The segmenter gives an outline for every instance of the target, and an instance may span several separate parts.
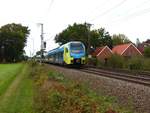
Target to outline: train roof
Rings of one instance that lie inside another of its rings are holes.
[[[71,41],[65,44],[76,43],[83,43],[80,41]]]
[[[80,41],[71,41],[67,43],[62,45],[59,47],[51,50],[47,52],[47,55],[54,54],[59,52],[63,52],[64,50],[64,46],[66,46],[72,43],[83,43]]]

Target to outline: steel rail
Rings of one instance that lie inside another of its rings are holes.
[[[133,83],[141,84],[147,86],[149,86],[150,88],[150,77],[143,77],[132,75],[127,74],[123,73],[113,72],[109,72],[105,70],[100,69],[88,68],[81,68],[80,71],[84,72],[98,75],[102,76],[107,77],[118,79],[130,82],[135,82]]]

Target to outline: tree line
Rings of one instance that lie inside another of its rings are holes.
[[[21,26],[23,25],[19,24],[11,23],[13,24],[8,24],[1,27],[0,30],[0,62],[13,62],[21,60],[23,57],[24,51],[25,53],[24,48],[26,44],[28,35],[29,35],[30,30],[25,26]]]
[[[111,36],[108,31],[105,30],[105,28],[94,29],[92,30],[90,29],[91,25],[92,24],[87,23],[81,24],[74,23],[73,25],[70,25],[65,29],[61,32],[56,35],[55,38],[55,42],[60,44],[58,45],[60,45],[64,44],[70,41],[81,41],[85,44],[88,53],[92,51],[91,50],[95,49],[98,47],[107,45],[108,46],[111,48],[116,45],[121,44],[132,42],[123,34],[120,34]],[[13,62],[18,61],[24,58],[25,51],[24,50],[25,45],[26,47],[27,38],[30,32],[29,28],[26,26],[22,26],[21,24],[17,24],[13,23],[12,24],[8,24],[1,27],[0,30],[0,62]],[[148,49],[148,55],[150,50],[150,49]]]
[[[111,48],[116,45],[121,44],[132,42],[123,34],[117,34],[119,35],[114,34],[113,36],[110,35],[108,31],[105,30],[105,28],[101,28],[92,30],[90,29],[91,25],[92,24],[87,23],[81,24],[74,23],[72,26],[70,25],[64,30],[56,35],[55,38],[55,42],[60,44],[58,45],[61,45],[67,43],[67,42],[76,40],[77,41],[82,41],[85,45],[87,49],[96,49],[96,47],[104,46],[106,45],[110,47]]]

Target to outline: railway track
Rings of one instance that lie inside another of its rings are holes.
[[[138,74],[134,75],[134,74],[122,72],[118,72],[110,70],[102,69],[91,66],[85,66],[77,69],[76,67],[76,71],[77,70],[84,72],[93,74],[101,76],[110,77],[108,78],[113,78],[126,81],[139,84],[143,85],[148,86],[150,87],[150,73],[148,72],[146,72],[142,73],[142,72]],[[63,66],[58,65],[56,65],[61,67]],[[62,67],[64,68],[69,68],[67,67]]]
[[[135,83],[140,84],[147,86],[149,86],[150,88],[150,76],[146,75],[148,76],[142,76],[142,72],[141,75],[141,76],[129,74],[117,72],[110,71],[101,69],[94,68],[88,67],[84,68],[81,68],[80,71],[88,73],[95,74],[101,76],[103,76],[117,79],[126,81]]]

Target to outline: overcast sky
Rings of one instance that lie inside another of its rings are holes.
[[[115,33],[115,34],[122,33],[126,35],[131,41],[136,42],[136,38],[139,38],[141,42],[149,38],[150,38],[150,0],[0,0],[0,26],[10,23],[20,23],[23,25],[28,26],[31,31],[30,35],[28,39],[27,47],[25,49],[27,54],[29,55],[34,52],[40,49],[40,27],[37,23],[44,23],[44,38],[47,42],[47,50],[57,47],[57,44],[54,43],[54,36],[58,33],[65,29],[68,25],[72,25],[74,22],[79,23],[89,22],[89,23],[93,24],[92,29],[103,27],[108,31],[111,35]],[[34,49],[33,46],[33,39],[34,41]]]

